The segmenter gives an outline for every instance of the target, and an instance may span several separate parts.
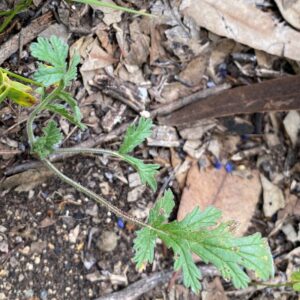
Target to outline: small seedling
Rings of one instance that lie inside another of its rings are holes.
[[[130,164],[138,173],[143,183],[148,185],[154,192],[157,188],[155,177],[160,166],[156,164],[146,164],[140,159],[133,157],[130,153],[151,135],[152,120],[141,118],[137,124],[129,126],[122,143],[118,151],[103,149],[79,148],[59,148],[63,136],[57,123],[52,118],[42,130],[43,134],[37,137],[34,133],[34,123],[42,111],[47,110],[63,117],[83,130],[85,127],[81,120],[81,114],[77,102],[66,89],[77,76],[78,55],[74,55],[69,63],[67,63],[68,51],[68,46],[58,38],[53,36],[49,39],[41,38],[31,45],[31,54],[39,61],[37,70],[34,75],[34,81],[3,70],[1,74],[1,100],[7,97],[19,104],[27,106],[32,105],[37,101],[35,94],[28,85],[23,85],[8,78],[13,76],[27,83],[33,83],[38,86],[35,92],[39,98],[39,102],[30,115],[27,122],[27,135],[32,154],[38,156],[40,160],[62,180],[113,212],[120,218],[118,222],[120,227],[124,227],[124,221],[132,222],[141,227],[134,242],[135,260],[138,269],[144,269],[148,263],[153,263],[156,240],[160,239],[173,251],[175,260],[174,265],[175,270],[182,270],[184,284],[196,293],[200,290],[201,286],[200,282],[201,274],[194,261],[192,255],[196,254],[205,262],[214,264],[226,280],[231,280],[235,288],[245,288],[250,281],[245,269],[253,270],[259,279],[266,280],[273,276],[274,270],[272,256],[266,239],[263,239],[259,233],[245,237],[235,237],[231,231],[231,223],[220,223],[221,211],[213,207],[209,207],[202,212],[197,207],[182,220],[169,222],[170,215],[175,205],[171,190],[167,190],[150,211],[147,223],[129,215],[100,196],[60,172],[48,159],[51,154],[60,153],[88,153],[97,155],[104,154],[116,157]]]

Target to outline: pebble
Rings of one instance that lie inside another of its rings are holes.
[[[78,224],[75,228],[70,231],[68,238],[69,238],[69,242],[72,243],[76,243],[79,233],[80,229],[80,225]]]
[[[34,263],[37,265],[39,265],[41,260],[39,256],[38,256],[34,259]]]
[[[107,278],[105,276],[101,275],[99,271],[96,271],[92,273],[86,275],[86,279],[91,282],[93,282],[91,283],[99,281],[103,280],[106,280]]]
[[[127,196],[127,201],[130,202],[134,202],[141,198],[142,195],[146,189],[146,186],[139,186],[130,191],[129,192]]]
[[[7,230],[7,228],[1,225],[0,226],[0,233],[5,233]]]
[[[6,300],[7,299],[5,294],[4,293],[0,293],[0,300]]]
[[[27,263],[26,266],[26,270],[31,271],[32,271],[34,267],[33,264],[29,263]]]
[[[22,254],[27,256],[28,254],[29,256],[30,251],[30,247],[29,246],[25,246],[24,248],[19,250],[21,253]]]
[[[133,174],[129,174],[128,179],[130,189],[131,188],[132,188],[142,185],[142,183],[140,177],[138,173],[131,173]]]
[[[101,236],[97,243],[97,247],[101,250],[107,252],[113,251],[116,247],[117,245],[118,237],[115,232],[109,231],[104,231],[101,235]]]
[[[9,249],[8,250],[8,245],[7,241],[3,241],[1,242],[0,243],[0,252],[4,253],[8,253]]]

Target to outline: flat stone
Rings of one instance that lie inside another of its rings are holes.
[[[116,248],[118,240],[118,236],[114,232],[110,231],[104,231],[101,235],[101,236],[97,243],[97,247],[101,250],[107,252],[113,251]]]
[[[140,179],[140,177],[138,173],[131,173],[133,174],[129,174],[128,179],[129,187],[132,188],[142,185],[142,183]]]
[[[177,133],[174,127],[166,126],[155,126],[152,133],[151,137],[147,139],[148,144],[149,146],[166,147],[178,147],[180,144]]]
[[[146,189],[146,186],[142,185],[143,186],[139,186],[128,192],[127,199],[128,202],[134,202],[141,198],[142,195]]]

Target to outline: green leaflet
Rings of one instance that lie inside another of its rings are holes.
[[[147,119],[142,117],[137,125],[130,125],[127,130],[122,144],[121,145],[118,152],[121,158],[130,164],[131,164],[134,169],[138,172],[141,179],[142,183],[146,184],[146,183],[150,186],[153,191],[156,191],[157,187],[157,183],[155,177],[158,172],[160,166],[157,164],[146,164],[141,160],[126,154],[131,152],[134,148],[143,143],[145,139],[151,135],[152,131],[151,129],[153,124],[151,119]]]
[[[143,143],[146,138],[150,136],[152,132],[151,129],[153,124],[151,119],[147,119],[142,117],[137,125],[130,125],[127,130],[122,144],[121,145],[119,151],[120,154],[126,154],[130,152],[136,147],[142,143]]]
[[[72,80],[76,79],[77,73],[77,66],[80,61],[79,55],[75,54],[72,59],[69,65],[67,64],[68,52],[69,47],[62,40],[55,36],[51,36],[50,39],[39,37],[36,43],[32,43],[30,48],[32,56],[36,58],[46,64],[39,63],[38,68],[34,75],[34,78],[36,81],[48,86],[55,84],[62,80],[64,81],[64,85],[67,87]]]
[[[60,99],[64,101],[69,105],[73,112],[75,120],[78,122],[81,122],[82,116],[80,109],[76,100],[68,93],[64,91],[61,91],[58,96]],[[80,128],[83,129],[87,128],[81,123],[82,124]]]
[[[81,118],[77,118],[79,117],[75,115],[77,114],[70,114],[63,104],[50,104],[48,105],[47,105],[46,109],[50,110],[52,112],[56,113],[60,115],[66,119],[71,123],[76,125],[77,126],[81,129],[84,129],[85,127],[81,122]]]
[[[43,136],[37,138],[33,145],[33,152],[37,153],[41,159],[45,158],[49,155],[55,150],[55,146],[60,143],[62,139],[62,135],[55,121],[51,120],[43,130]]]
[[[153,191],[156,191],[157,187],[157,183],[155,177],[158,172],[159,167],[161,167],[157,164],[146,164],[141,160],[128,155],[122,155],[121,153],[122,158],[132,166],[138,173],[143,184],[148,184]]]
[[[148,223],[152,228],[145,228],[140,230],[135,242],[135,262],[140,266],[150,261],[154,254],[148,252],[143,262],[143,257],[140,251],[143,250],[142,243],[149,245],[153,243],[158,238],[164,241],[168,248],[172,248],[176,258],[175,257],[174,269],[182,269],[183,273],[183,281],[186,286],[191,288],[194,292],[198,292],[201,286],[199,281],[201,275],[192,258],[192,253],[198,254],[204,262],[215,264],[224,278],[231,281],[236,288],[243,288],[247,286],[250,281],[248,275],[244,272],[243,268],[255,271],[256,276],[260,279],[266,280],[273,275],[274,271],[273,262],[269,247],[266,240],[261,238],[259,233],[250,236],[238,238],[233,236],[231,232],[229,223],[222,223],[217,226],[217,222],[221,216],[221,212],[213,207],[208,207],[203,213],[197,207],[181,221],[174,221],[167,224],[167,220],[174,204],[173,197],[171,191],[167,191],[162,199],[159,200],[150,212]],[[151,232],[143,234],[143,230]],[[153,252],[152,248],[147,248]]]
[[[136,253],[135,252],[134,260],[136,264],[138,269],[143,270],[147,263],[152,263],[154,258],[154,250],[156,242],[156,235],[153,231],[148,228],[144,228],[142,229],[137,231],[136,233],[137,237],[134,241],[134,249]]]

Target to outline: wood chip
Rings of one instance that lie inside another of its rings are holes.
[[[22,36],[22,41],[23,45],[25,45],[29,43],[33,40],[53,22],[53,16],[52,12],[47,12],[47,13],[36,19],[31,22],[28,26],[21,30],[21,32],[15,35],[10,39],[8,41],[1,45],[0,58],[0,65],[13,54],[19,50],[20,43],[19,42],[21,34]]]

